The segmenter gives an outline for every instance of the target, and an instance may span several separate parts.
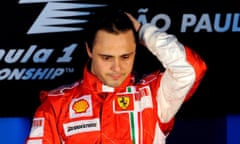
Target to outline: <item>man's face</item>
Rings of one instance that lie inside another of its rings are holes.
[[[120,85],[132,71],[135,55],[136,49],[136,45],[133,32],[129,30],[123,33],[117,34],[109,33],[103,30],[101,30],[97,32],[97,33],[94,45],[91,53],[88,48],[88,54],[90,58],[92,58],[91,68],[91,72],[97,76],[104,84],[112,87],[116,87]]]

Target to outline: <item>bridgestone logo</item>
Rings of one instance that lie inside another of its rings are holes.
[[[73,126],[68,128],[68,132],[70,132],[70,131],[79,129],[86,128],[96,127],[98,125],[95,123],[89,123],[91,124],[86,124]]]
[[[65,135],[68,136],[81,133],[87,132],[100,131],[100,122],[98,118],[95,119],[85,120],[84,120],[72,122],[63,124]]]

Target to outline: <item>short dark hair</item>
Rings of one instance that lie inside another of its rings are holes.
[[[90,15],[89,20],[86,26],[85,31],[84,38],[85,36],[85,43],[86,41],[91,51],[92,49],[96,34],[99,30],[104,30],[111,33],[116,33],[116,34],[127,31],[128,30],[132,30],[134,34],[136,44],[138,40],[137,32],[135,30],[132,22],[123,10],[117,9],[113,7],[104,7],[104,8],[97,10]]]

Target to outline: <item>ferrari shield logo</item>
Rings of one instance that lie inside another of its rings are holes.
[[[125,109],[127,109],[130,103],[130,98],[127,96],[119,96],[117,99],[118,104],[120,108]]]

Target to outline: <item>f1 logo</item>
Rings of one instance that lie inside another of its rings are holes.
[[[73,1],[80,1],[78,0],[20,0],[18,4],[25,4],[42,3],[46,3],[46,5],[33,23],[33,24],[28,31],[27,34],[35,34],[46,33],[63,32],[80,31],[84,29],[79,25],[80,25],[87,22],[86,16],[90,14],[91,12],[89,8],[102,7],[106,6],[106,4],[83,3],[73,3]],[[85,19],[84,16],[82,19],[73,17],[80,17],[85,15]],[[78,26],[71,26],[73,25],[77,25]]]

